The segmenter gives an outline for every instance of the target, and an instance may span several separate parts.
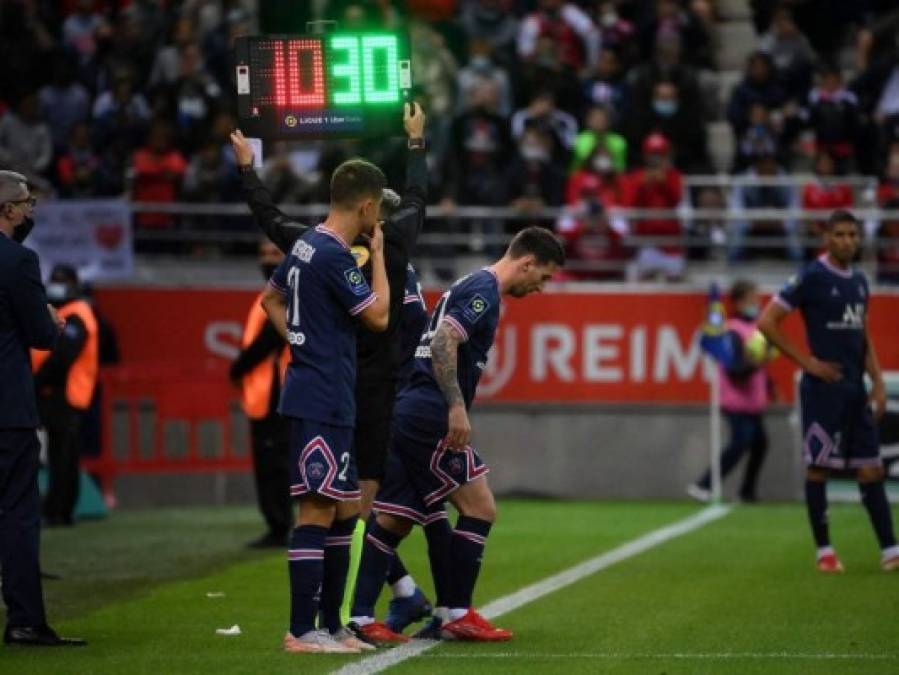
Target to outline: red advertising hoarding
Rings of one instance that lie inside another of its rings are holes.
[[[503,403],[638,403],[693,404],[708,401],[708,387],[696,333],[704,317],[706,295],[696,292],[553,291],[523,299],[506,301],[495,347],[479,390],[481,401]],[[243,323],[255,292],[217,289],[160,289],[104,288],[97,292],[98,307],[116,329],[124,364],[148,364],[154,362],[221,363],[222,371],[237,352]],[[875,294],[871,299],[869,323],[884,369],[899,369],[899,294]],[[793,366],[783,358],[771,366],[782,400],[791,402]],[[787,321],[788,331],[803,343],[801,323],[797,315]],[[431,306],[436,294],[427,295]]]

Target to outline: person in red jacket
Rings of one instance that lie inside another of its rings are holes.
[[[822,221],[816,221],[808,222],[805,229],[808,239],[814,241],[816,245],[805,247],[805,260],[812,260],[820,251],[821,247],[818,241],[821,236],[826,218],[833,211],[839,209],[847,209],[853,206],[854,196],[851,186],[845,183],[834,182],[836,175],[836,162],[832,154],[826,151],[819,151],[816,157],[815,169],[816,179],[803,187],[801,201],[802,208],[808,210],[820,210],[822,214]]]
[[[172,144],[173,133],[170,125],[163,121],[156,121],[150,128],[146,145],[135,152],[132,160],[134,173],[132,199],[136,202],[153,202],[170,203],[175,201],[179,192],[182,178],[187,168],[187,163],[184,157]],[[169,228],[175,223],[172,215],[161,213],[140,213],[135,216],[135,221],[139,227],[160,228]]]
[[[671,163],[671,144],[665,136],[659,133],[652,133],[644,139],[642,146],[645,167],[631,172],[625,177],[623,199],[623,206],[638,209],[675,209],[680,205],[683,194],[683,176]],[[683,234],[682,224],[678,218],[665,216],[653,218],[639,218],[631,221],[630,233],[637,239],[637,253],[632,275],[639,279],[649,279],[660,276],[669,280],[677,280],[683,276],[685,264],[684,248],[680,240]]]
[[[615,168],[613,158],[606,148],[598,145],[593,150],[581,167],[570,176],[566,185],[565,204],[571,206],[576,205],[586,200],[597,200],[605,208],[622,205],[624,197],[624,181]]]

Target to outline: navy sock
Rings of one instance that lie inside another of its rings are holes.
[[[830,545],[827,509],[826,482],[806,480],[805,487],[806,504],[811,527],[817,547],[821,548]]]
[[[331,632],[336,632],[341,626],[340,613],[348,571],[352,538],[358,517],[354,516],[345,520],[335,521],[329,531],[325,540],[324,559],[324,576],[322,584],[321,605],[321,625]]]
[[[892,516],[883,480],[875,482],[858,483],[862,501],[868,513],[876,535],[882,549],[897,545],[893,529]]]
[[[476,518],[460,515],[451,540],[450,552],[451,570],[451,580],[447,606],[454,609],[471,607],[474,588],[480,569],[484,549],[491,526],[490,522]]]
[[[428,544],[428,554],[435,592],[435,607],[449,607],[449,591],[451,584],[451,567],[450,558],[451,544],[453,537],[453,530],[445,514],[441,518],[430,523],[425,526],[425,534]]]
[[[409,574],[407,569],[403,563],[398,552],[395,552],[394,556],[390,564],[387,575],[387,583],[392,585]]]
[[[376,522],[376,518],[373,514],[369,519],[364,542],[361,561],[356,583],[356,589],[351,613],[352,617],[374,617],[375,606],[386,579],[388,569],[395,554],[394,550],[403,538],[383,528]]]
[[[328,529],[324,527],[312,525],[301,525],[292,530],[288,553],[291,596],[290,631],[295,638],[315,628],[315,618],[317,613],[324,570],[324,547]]]

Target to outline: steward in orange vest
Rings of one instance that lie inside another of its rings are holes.
[[[99,341],[97,320],[89,304],[81,298],[79,281],[75,269],[67,265],[57,265],[52,271],[47,287],[47,297],[66,324],[53,351],[32,350],[32,363],[41,421],[48,434],[49,483],[43,509],[47,525],[71,525],[78,494],[79,477],[80,431],[83,413],[90,405],[97,383],[99,363]]]
[[[232,364],[229,373],[232,382],[241,388],[243,409],[250,421],[256,488],[259,506],[269,531],[249,544],[254,547],[284,547],[293,524],[289,486],[289,428],[286,422],[277,412],[281,387],[290,357],[288,347],[268,319],[260,304],[261,293],[250,308],[241,342],[241,351]],[[268,280],[283,258],[283,254],[267,239],[259,244],[259,264],[263,276]]]

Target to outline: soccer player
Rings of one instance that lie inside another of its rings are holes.
[[[800,388],[804,459],[807,465],[805,496],[812,531],[817,548],[817,569],[827,573],[843,572],[843,567],[830,542],[827,515],[826,483],[830,469],[855,469],[863,504],[868,513],[881,548],[881,566],[886,571],[899,569],[899,553],[884,485],[884,473],[874,420],[883,414],[886,404],[885,387],[874,344],[866,327],[869,292],[867,278],[851,264],[859,249],[861,226],[851,212],[839,210],[832,213],[825,226],[824,237],[826,252],[793,277],[765,309],[757,325],[769,341],[803,370]],[[799,349],[780,329],[781,322],[792,309],[800,309],[811,353]],[[866,371],[872,382],[870,395],[866,394],[863,377]]]
[[[362,521],[368,517],[372,501],[385,471],[391,419],[400,367],[399,344],[409,260],[414,251],[425,217],[428,177],[424,136],[426,117],[420,105],[413,103],[404,108],[404,126],[408,136],[408,159],[405,188],[401,200],[393,191],[387,190],[382,205],[384,252],[391,298],[388,328],[382,332],[369,331],[363,326],[357,331],[357,353],[358,375],[356,382],[357,417],[355,421],[354,443],[362,497]],[[308,229],[307,225],[290,219],[273,204],[270,191],[261,183],[252,168],[253,150],[239,130],[230,135],[250,207],[261,229],[285,253],[289,252],[297,239]],[[431,613],[431,606],[397,556],[390,575],[394,599],[391,603],[390,622],[398,631]],[[371,279],[371,265],[366,241],[353,242],[353,253],[365,278]],[[356,561],[362,546],[364,522],[360,522],[353,539]],[[444,522],[443,532],[448,542],[451,528]],[[348,587],[352,588],[355,571],[351,569]]]
[[[511,632],[493,627],[472,608],[472,597],[486,541],[496,514],[495,501],[486,479],[488,469],[469,442],[471,434],[468,412],[497,330],[502,296],[522,297],[539,291],[564,262],[564,250],[549,230],[531,226],[516,234],[503,257],[491,266],[459,279],[441,298],[416,351],[415,370],[396,402],[387,473],[375,501],[376,518],[369,522],[349,628],[376,643],[405,642],[404,636],[391,635],[374,618],[374,607],[397,546],[416,523],[423,525],[445,517],[444,504],[448,498],[460,514],[449,546],[433,541],[425,527],[437,598],[435,618],[420,636],[438,634],[447,639],[496,641],[512,639]]]
[[[378,217],[386,179],[378,167],[356,158],[340,165],[332,175],[330,188],[331,204],[326,221],[299,238],[271,278],[261,301],[270,321],[290,346],[291,356],[278,411],[290,421],[291,494],[299,499],[300,507],[296,526],[291,535],[288,554],[291,595],[290,628],[284,639],[284,649],[291,652],[357,653],[367,646],[341,626],[340,613],[349,562],[349,545],[358,517],[360,496],[353,447],[353,428],[356,418],[356,316],[371,331],[384,331],[388,326],[390,295],[384,260],[383,237]],[[362,233],[370,235],[371,289],[353,257],[350,246]],[[324,628],[314,629],[320,601]]]

